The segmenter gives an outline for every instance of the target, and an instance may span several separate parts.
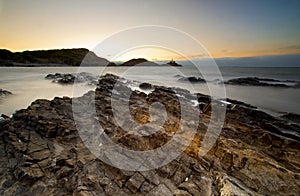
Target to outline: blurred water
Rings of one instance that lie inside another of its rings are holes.
[[[54,97],[73,96],[73,85],[59,85],[43,78],[50,73],[75,73],[79,69],[76,67],[48,67],[14,68],[0,67],[0,88],[13,92],[13,95],[0,99],[0,112],[8,115],[12,114],[15,110],[28,107],[33,100],[40,99],[53,99]],[[215,72],[208,68],[201,68],[202,75],[197,69],[187,66],[185,67],[109,67],[105,68],[101,67],[90,67],[80,68],[80,71],[84,71],[96,74],[112,73],[118,75],[134,80],[145,80],[152,83],[161,85],[182,87],[194,92],[198,92],[206,94],[210,94],[206,84],[195,84],[192,86],[187,83],[177,81],[176,75],[195,76],[205,76],[206,80],[212,81],[216,79],[220,79]],[[256,106],[263,110],[276,115],[280,112],[292,112],[300,114],[300,89],[286,88],[236,86],[228,85],[226,88],[227,97],[246,102]],[[300,76],[300,68],[279,68],[231,67],[221,67],[220,70],[225,81],[226,80],[232,78],[252,76],[288,80],[299,80]],[[75,96],[79,96],[96,87],[82,83],[75,85],[76,91]],[[211,83],[214,85],[218,86],[217,84]]]

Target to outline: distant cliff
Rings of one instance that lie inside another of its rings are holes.
[[[94,53],[87,49],[81,48],[76,49],[63,49],[45,50],[29,51],[17,52],[13,52],[4,49],[0,49],[0,66],[79,66],[87,54],[88,56],[87,60],[84,65],[91,66],[107,66],[110,62],[103,58],[99,57]]]

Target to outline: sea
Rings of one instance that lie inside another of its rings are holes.
[[[75,97],[80,96],[89,91],[95,89],[95,86],[87,83],[80,83],[72,85],[62,85],[45,79],[46,75],[52,73],[69,73],[86,72],[101,76],[107,73],[114,74],[128,79],[147,82],[159,85],[184,88],[194,93],[199,93],[211,95],[211,90],[208,84],[218,88],[220,81],[225,81],[233,78],[248,77],[252,77],[267,78],[281,80],[291,80],[300,81],[300,67],[240,67],[236,66],[232,67],[229,66],[219,67],[218,70],[207,68],[197,68],[189,66],[177,67],[165,67],[161,66],[147,67],[138,67],[133,67],[39,67],[0,67],[0,88],[11,92],[14,94],[0,98],[0,114],[11,115],[17,110],[27,108],[35,99],[46,99],[50,100],[56,97]],[[288,112],[300,114],[300,88],[292,88],[251,86],[226,85],[221,90],[225,92],[225,96],[229,98],[245,102],[257,107],[258,109],[266,112],[274,116],[279,116]],[[178,81],[181,76],[192,76],[205,78],[209,83],[193,83]]]

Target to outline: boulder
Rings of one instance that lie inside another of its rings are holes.
[[[142,83],[138,86],[143,90],[149,90],[153,88],[153,86],[151,84],[147,83]]]

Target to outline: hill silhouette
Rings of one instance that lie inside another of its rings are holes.
[[[111,62],[103,58],[99,57],[94,53],[84,48],[77,48],[75,49],[64,49],[44,50],[30,51],[16,52],[12,52],[8,50],[4,49],[0,49],[0,66],[80,66],[84,58],[88,55],[84,63],[85,65],[94,66],[105,66]]]

